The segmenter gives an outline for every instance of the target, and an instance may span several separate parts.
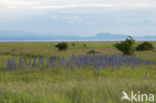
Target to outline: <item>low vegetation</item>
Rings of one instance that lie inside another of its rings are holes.
[[[75,43],[71,43],[72,47],[75,47],[77,45]]]
[[[130,35],[129,38],[128,38],[124,41],[120,43],[116,43],[114,46],[120,51],[124,53],[122,54],[130,55],[134,54],[135,48],[135,41]]]
[[[151,50],[155,49],[154,48],[152,44],[148,42],[143,42],[143,43],[137,46],[136,49],[138,51]]]
[[[99,52],[95,50],[91,50],[86,53],[88,54],[95,54],[99,53]]]
[[[59,53],[55,46],[61,43],[23,43],[19,44],[11,43],[10,44],[6,43],[0,44],[0,103],[128,103],[130,102],[125,100],[121,101],[121,99],[123,90],[129,94],[133,90],[137,95],[138,91],[146,94],[153,93],[156,97],[156,58],[156,54],[155,50],[147,51],[135,51],[135,55],[128,56],[126,55],[122,55],[122,53],[112,46],[116,43],[110,42],[101,43],[97,42],[93,42],[87,43],[87,48],[84,48],[82,42],[78,42],[74,48],[70,47],[65,51]],[[155,48],[156,46],[156,42],[151,42]],[[150,103],[146,101],[142,103]],[[135,101],[130,103],[136,103]],[[14,47],[16,50],[14,51]]]
[[[67,50],[69,46],[68,43],[58,43],[55,47],[59,49],[57,50]]]
[[[87,44],[85,43],[84,42],[83,47],[87,47]]]

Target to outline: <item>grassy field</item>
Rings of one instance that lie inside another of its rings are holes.
[[[132,68],[130,67],[124,66],[118,69],[108,68],[95,73],[95,70],[91,70],[87,68],[85,69],[74,69],[74,73],[70,70],[64,70],[64,68],[60,68],[50,69],[39,70],[35,68],[32,68],[31,72],[27,70],[21,71],[23,70],[16,70],[4,71],[6,68],[7,60],[11,58],[17,60],[21,57],[20,56],[31,59],[41,57],[45,60],[47,56],[52,58],[53,56],[69,58],[72,54],[79,55],[85,55],[89,51],[94,50],[98,52],[96,55],[104,55],[121,54],[121,52],[117,50],[113,47],[114,42],[86,42],[87,47],[84,47],[82,42],[77,42],[75,46],[76,47],[72,47],[71,43],[69,43],[70,47],[67,51],[58,51],[55,47],[56,43],[0,43],[0,65],[4,67],[0,69],[0,103],[156,103],[156,100],[152,102],[147,101],[139,102],[121,101],[121,97],[123,96],[122,91],[126,91],[129,95],[133,91],[137,94],[139,90],[142,93],[150,94],[154,94],[156,97],[156,50],[135,52],[137,56],[147,60],[151,60],[153,64],[149,65],[141,65],[136,68]],[[156,48],[156,42],[151,42],[154,46]],[[141,42],[137,42],[136,46],[137,45]]]

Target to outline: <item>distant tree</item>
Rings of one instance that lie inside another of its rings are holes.
[[[68,43],[62,42],[64,43],[58,43],[55,47],[59,49],[57,50],[67,50],[69,46],[68,47]]]
[[[124,41],[120,43],[116,43],[114,46],[120,51],[124,54],[128,55],[132,55],[133,54],[135,50],[135,45],[134,47],[135,41],[130,35],[129,38],[128,38]]]
[[[152,44],[148,42],[143,42],[143,43],[137,46],[136,49],[138,51],[149,50],[153,50],[154,48]]]

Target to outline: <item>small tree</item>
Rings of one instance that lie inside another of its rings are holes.
[[[147,50],[153,50],[154,48],[152,44],[148,42],[143,42],[143,43],[137,46],[136,50],[140,51]]]
[[[135,50],[135,45],[134,47],[135,41],[130,35],[129,38],[128,38],[124,41],[120,43],[116,43],[114,46],[119,50],[122,52],[124,53],[122,54],[131,55],[133,54]]]
[[[69,46],[68,45],[67,43],[58,43],[55,47],[59,49],[57,50],[67,50]]]

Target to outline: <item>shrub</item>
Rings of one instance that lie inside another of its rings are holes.
[[[90,50],[92,51],[87,52],[87,54],[91,54],[100,53],[94,50]]]
[[[141,51],[146,50],[150,50],[154,49],[153,45],[151,43],[147,42],[143,42],[143,43],[137,46],[136,50]]]
[[[70,44],[73,46],[71,47],[75,47],[75,43]]]
[[[131,55],[133,54],[135,50],[135,45],[134,47],[135,41],[130,35],[129,38],[128,38],[124,41],[120,43],[116,43],[114,46],[120,51],[124,53],[122,54]]]
[[[68,47],[68,43],[58,43],[55,47],[59,49],[57,50],[67,50],[69,46]]]
[[[84,42],[83,47],[87,47],[87,46]]]

